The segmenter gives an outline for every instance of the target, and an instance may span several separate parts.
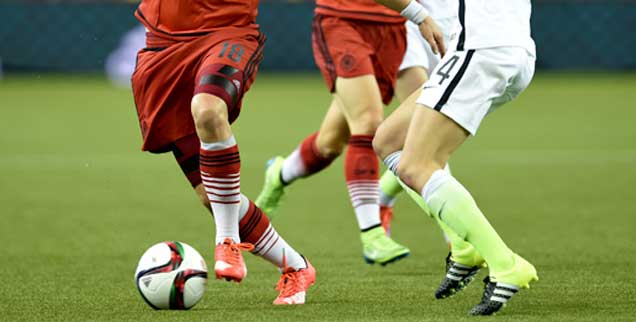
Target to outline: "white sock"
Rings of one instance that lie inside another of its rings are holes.
[[[265,259],[282,269],[290,267],[296,270],[307,268],[306,263],[302,256],[284,240],[270,223],[270,224],[263,234],[261,238],[255,243],[255,247],[252,253]]]
[[[421,195],[426,202],[430,205],[430,199],[433,193],[440,187],[447,182],[451,180],[455,180],[450,174],[450,173],[444,170],[436,170],[431,176],[428,181],[424,186],[421,191]]]
[[[204,186],[213,211],[216,229],[216,235],[215,240],[216,244],[222,243],[226,238],[230,238],[236,243],[240,242],[239,231],[239,210],[241,205],[240,198],[240,172],[221,175],[212,175],[203,171],[201,173]],[[236,141],[233,135],[228,139],[223,141],[210,143],[201,142],[201,149],[208,151],[219,151],[236,146]],[[205,157],[201,156],[202,162],[205,162]],[[211,160],[214,162],[222,162],[218,161]]]
[[[383,161],[384,163],[387,167],[394,175],[399,177],[397,173],[397,171],[402,152],[403,151],[399,150],[388,155]]]
[[[302,158],[300,153],[300,149],[297,148],[286,158],[283,164],[281,171],[281,178],[286,185],[306,175],[306,169]]]
[[[347,182],[348,191],[352,202],[360,230],[364,231],[381,224],[379,206],[379,186],[377,181],[371,182],[362,180],[360,181],[353,181]]]
[[[381,225],[379,206],[378,204],[364,204],[359,206],[355,207],[355,212],[359,227],[361,231],[366,231],[372,228],[377,227]]]
[[[307,267],[306,263],[302,256],[283,239],[270,223],[267,228],[259,240],[254,245],[255,247],[252,253],[267,260],[283,270],[285,267],[290,267],[296,270],[303,269]],[[245,196],[241,194],[241,201],[239,213],[239,221],[245,217],[249,209],[249,199]]]

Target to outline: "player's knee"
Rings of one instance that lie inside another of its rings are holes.
[[[395,136],[392,136],[385,126],[380,125],[376,132],[372,143],[374,150],[380,159],[384,159],[390,154],[400,149],[398,145],[397,147],[395,143]]]
[[[209,129],[218,128],[228,124],[228,114],[226,104],[222,99],[210,94],[198,94],[193,97],[191,104],[191,112],[197,128],[205,128]]]

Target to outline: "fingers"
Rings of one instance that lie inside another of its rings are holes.
[[[442,34],[435,22],[431,17],[427,17],[427,19],[420,24],[419,28],[421,33],[424,38],[429,44],[434,54],[440,54],[442,57],[446,51]]]
[[[434,54],[436,54],[439,52],[436,40],[433,33],[429,28],[423,27],[425,28],[420,28],[422,35],[429,44]]]
[[[443,36],[442,36],[441,32],[437,32],[436,34],[435,32],[435,40],[437,44],[437,46],[441,56],[443,57],[446,53],[446,48],[444,42]]]

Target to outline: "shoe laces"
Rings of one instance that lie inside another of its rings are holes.
[[[287,268],[282,275],[275,289],[280,292],[279,297],[289,297],[303,290],[304,277],[301,271],[296,271],[291,268]]]
[[[223,251],[225,256],[229,262],[230,265],[235,265],[240,264],[240,259],[241,251],[251,251],[254,249],[254,245],[250,243],[235,243],[227,237],[223,244]]]
[[[305,281],[303,273],[299,269],[298,271],[291,267],[287,267],[287,259],[285,254],[283,251],[283,273],[276,286],[275,289],[280,292],[279,296],[284,298],[292,296],[297,293],[303,290],[303,288]]]

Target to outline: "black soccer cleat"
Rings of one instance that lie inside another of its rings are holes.
[[[437,299],[443,299],[451,296],[464,289],[467,285],[471,283],[475,276],[480,270],[481,266],[468,266],[454,262],[451,258],[450,252],[446,259],[446,274],[440,285],[434,294]]]
[[[480,303],[473,307],[469,313],[471,315],[490,315],[494,314],[503,308],[513,295],[520,290],[517,286],[509,284],[492,282],[489,276],[484,279],[485,286],[483,295]]]

